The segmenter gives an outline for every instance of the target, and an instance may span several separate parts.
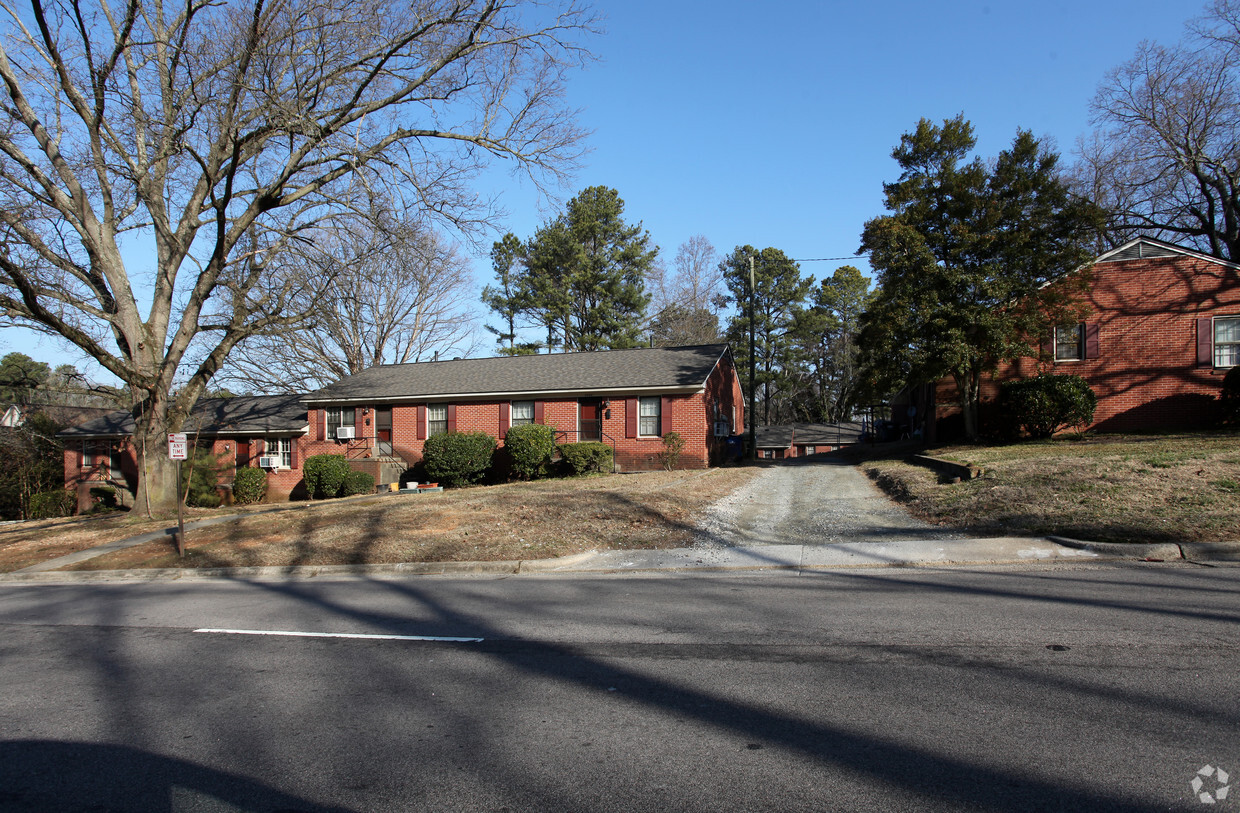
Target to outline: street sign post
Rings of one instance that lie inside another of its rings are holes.
[[[187,458],[188,445],[186,433],[168,433],[168,450],[169,458],[177,462],[177,482],[178,530],[176,536],[176,543],[178,555],[184,557],[184,539],[183,498],[181,488],[181,462]]]

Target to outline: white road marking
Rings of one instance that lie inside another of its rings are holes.
[[[336,638],[353,639],[380,640],[416,641],[425,642],[456,642],[460,643],[483,642],[484,638],[468,637],[426,636],[406,635],[314,632],[263,630],[246,630],[203,628],[194,630],[195,633],[204,633],[298,637]]]

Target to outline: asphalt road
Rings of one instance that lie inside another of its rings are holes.
[[[1204,809],[1189,783],[1205,765],[1240,772],[1240,568],[1129,564],[1044,568],[854,570],[792,574],[672,574],[661,576],[358,579],[329,582],[91,584],[0,587],[0,806],[4,811],[648,811],[1225,810],[1235,799]],[[201,628],[477,638],[474,642],[243,635],[195,631]],[[1219,789],[1216,772],[1201,782],[1205,793]]]

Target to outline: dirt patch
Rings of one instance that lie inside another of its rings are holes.
[[[151,542],[99,557],[65,569],[84,570],[162,567],[284,566],[449,561],[485,561],[548,558],[595,549],[658,548],[687,546],[694,541],[696,516],[706,507],[749,480],[759,471],[748,467],[686,472],[655,472],[487,486],[416,495],[393,495],[346,503],[332,502],[309,504],[301,510],[248,516],[235,521],[188,532],[186,557],[178,558],[167,540]]]
[[[986,469],[982,477],[968,482],[946,483],[935,472],[897,460],[874,460],[864,464],[866,472],[878,484],[928,521],[956,526],[980,534],[1049,534],[1101,541],[1141,542],[1240,541],[1240,435],[1234,432],[1148,436],[1107,436],[992,446],[960,446],[935,449],[934,455]]]

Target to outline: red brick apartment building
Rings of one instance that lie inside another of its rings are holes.
[[[380,485],[395,482],[408,467],[420,461],[425,438],[441,432],[482,430],[501,440],[511,425],[540,422],[555,428],[558,442],[597,440],[612,446],[618,467],[625,470],[657,469],[665,433],[675,430],[685,441],[680,467],[703,468],[725,453],[726,438],[743,433],[743,399],[732,355],[726,344],[455,360],[378,366],[346,378],[316,392],[299,396],[247,396],[202,401],[186,431],[219,456],[226,469],[252,465],[268,468],[269,500],[297,496],[304,487],[300,463],[308,456],[325,453],[344,454],[354,468],[372,473]],[[134,424],[127,413],[119,412],[60,433],[66,441],[65,466],[66,485],[86,495],[90,486],[104,480],[133,491],[140,457],[130,441]]]
[[[1040,356],[1004,365],[982,388],[983,420],[991,410],[1001,381],[1045,372],[1080,375],[1099,399],[1091,428],[1105,433],[1206,427],[1215,421],[1222,376],[1240,362],[1240,265],[1143,236],[1098,257],[1092,266],[1090,287],[1084,298],[1087,314],[1079,324],[1058,329],[1045,339]],[[935,400],[939,439],[958,433],[959,409],[952,380],[939,381]]]

